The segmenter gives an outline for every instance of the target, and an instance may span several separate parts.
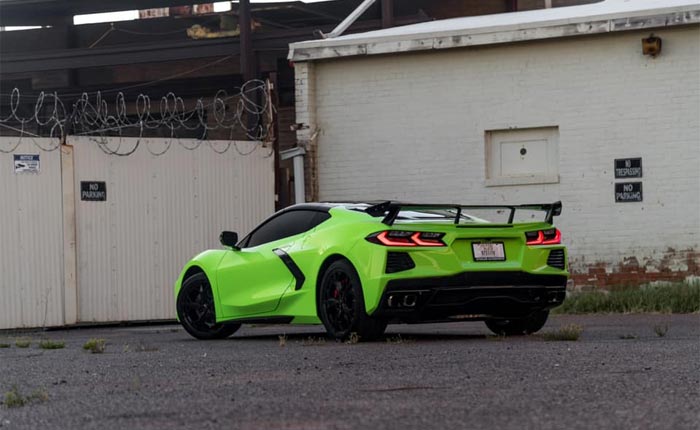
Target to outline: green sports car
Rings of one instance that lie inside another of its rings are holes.
[[[244,323],[323,324],[331,337],[344,340],[354,333],[363,341],[381,337],[388,323],[414,323],[460,321],[483,321],[496,334],[511,335],[537,332],[545,324],[550,309],[563,303],[568,275],[566,248],[561,245],[561,232],[552,225],[553,217],[561,214],[561,203],[527,205],[473,206],[442,204],[409,204],[388,201],[380,203],[301,203],[277,212],[239,241],[237,233],[223,232],[219,237],[224,249],[204,251],[187,263],[174,286],[178,319],[190,335],[200,339],[227,338]]]

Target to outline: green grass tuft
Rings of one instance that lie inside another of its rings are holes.
[[[29,401],[23,396],[22,396],[17,387],[18,386],[13,386],[11,390],[5,393],[3,402],[6,408],[15,408],[23,406]]]
[[[43,402],[48,401],[49,397],[48,392],[45,388],[41,388],[36,390],[27,398],[30,401],[34,401]]]
[[[322,337],[314,338],[316,337],[309,337],[303,340],[302,339],[301,345],[304,346],[318,346],[325,345],[326,343],[326,339]]]
[[[574,293],[569,295],[561,306],[553,309],[553,313],[558,314],[618,313],[693,313],[700,312],[700,283],[683,283],[658,286],[652,286],[636,288],[614,289],[609,292],[605,291],[598,291]]]
[[[547,341],[577,341],[583,331],[583,327],[579,325],[575,324],[570,324],[560,328],[557,330],[542,333],[542,338]]]
[[[8,343],[0,343],[0,349],[9,348],[12,346]]]
[[[663,337],[667,334],[669,327],[668,325],[664,324],[654,325],[654,330],[655,334],[659,337]]]
[[[31,340],[29,339],[16,339],[15,344],[16,347],[21,348],[26,348],[30,347],[31,343]]]
[[[15,384],[11,389],[11,390],[5,393],[3,403],[6,408],[16,408],[24,406],[32,401],[43,402],[47,401],[49,397],[46,388],[37,389],[28,396],[23,396]]]
[[[45,339],[40,341],[38,345],[41,349],[52,350],[59,349],[63,349],[65,346],[65,342],[61,341],[53,341],[49,339]]]
[[[99,353],[104,353],[105,349],[105,345],[106,343],[104,339],[91,338],[83,345],[83,349],[90,352],[94,354]]]

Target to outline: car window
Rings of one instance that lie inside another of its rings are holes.
[[[315,227],[330,217],[328,213],[319,211],[307,210],[292,210],[294,211],[285,212],[269,220],[252,232],[244,242],[244,247],[253,247],[302,233]]]

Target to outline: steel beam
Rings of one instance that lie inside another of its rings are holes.
[[[381,0],[381,10],[382,28],[389,28],[394,26],[394,0]]]
[[[325,18],[332,21],[337,21],[339,22],[343,20],[343,17],[332,14],[309,7],[305,6],[302,2],[302,4],[294,4],[290,5],[290,8],[314,15],[318,17]]]
[[[365,0],[352,12],[339,24],[334,29],[331,33],[327,34],[320,32],[320,35],[324,38],[333,38],[337,37],[341,35],[352,25],[373,5],[376,0]]]
[[[207,40],[189,40],[144,44],[114,45],[89,49],[84,48],[44,51],[31,51],[19,53],[0,52],[0,74],[5,75],[55,70],[75,69],[130,64],[137,64],[212,57],[237,56],[240,52],[239,38],[222,38]],[[252,40],[256,52],[274,51],[287,52],[289,43],[311,38],[315,28],[307,27],[293,30],[282,30],[264,33],[253,33]],[[381,23],[375,19],[356,23],[351,29],[355,31],[365,31],[380,28]],[[402,25],[425,21],[425,17],[415,16],[396,20],[396,25]],[[333,26],[323,26],[321,31],[330,31]]]
[[[238,14],[239,19],[240,41],[240,47],[239,51],[240,57],[240,73],[244,78],[244,82],[254,78],[254,58],[252,40],[251,19],[250,0],[240,0]]]
[[[239,49],[237,39],[230,39],[223,43],[219,41],[195,41],[200,43],[184,42],[149,44],[147,45],[98,48],[89,49],[85,48],[60,50],[45,52],[33,52],[18,54],[3,54],[0,63],[1,74],[11,74],[38,71],[73,69],[116,65],[123,64],[148,63],[156,61],[169,61],[189,58],[193,59],[209,57],[221,57],[229,55],[238,55]]]

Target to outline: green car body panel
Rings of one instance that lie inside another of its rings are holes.
[[[312,229],[296,235],[256,246],[239,249],[229,248],[204,251],[186,264],[175,284],[176,299],[185,278],[195,273],[204,271],[212,288],[217,323],[284,317],[288,317],[292,324],[320,324],[317,307],[317,285],[325,267],[337,259],[346,259],[353,265],[360,278],[366,311],[369,316],[377,311],[388,283],[392,281],[444,277],[481,272],[518,273],[569,277],[565,246],[560,244],[531,246],[526,244],[525,232],[552,229],[552,224],[548,222],[512,223],[508,224],[474,223],[467,226],[455,223],[414,220],[403,222],[399,220],[390,226],[382,222],[382,217],[373,217],[363,211],[339,205],[328,208],[329,218]],[[365,239],[369,236],[386,230],[393,230],[442,233],[445,246],[433,247],[395,247],[374,243]],[[503,243],[506,261],[475,261],[472,251],[472,242],[495,241]],[[394,273],[387,273],[387,255],[391,250],[409,254],[416,267]],[[549,251],[560,248],[564,254],[564,269],[550,266],[548,262]],[[279,255],[282,251],[291,259],[303,276],[303,281],[299,280]]]

